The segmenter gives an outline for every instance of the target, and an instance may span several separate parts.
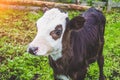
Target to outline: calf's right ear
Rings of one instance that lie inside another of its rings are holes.
[[[83,27],[84,25],[85,20],[84,17],[80,16],[77,16],[75,17],[69,21],[67,25],[69,25],[67,27],[72,30],[77,30]]]

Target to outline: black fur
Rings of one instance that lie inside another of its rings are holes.
[[[99,67],[100,71],[100,75],[99,80],[105,80],[103,72],[104,58],[102,54],[104,42],[104,34],[105,24],[106,20],[103,14],[99,11],[93,8],[90,8],[90,9],[83,13],[82,16],[78,16],[69,21],[66,27],[66,29],[63,36],[62,45],[63,45],[62,58],[61,58],[56,61],[53,60],[51,56],[49,56],[50,65],[53,69],[54,73],[54,76],[55,80],[61,80],[57,78],[57,75],[64,75],[68,76],[73,80],[84,80],[85,76],[87,72],[87,67],[88,67],[90,63],[95,62],[97,60]]]

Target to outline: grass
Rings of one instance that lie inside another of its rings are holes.
[[[38,18],[42,16],[43,12],[39,11],[36,13],[31,11],[9,10],[0,9],[0,80],[53,80],[52,70],[49,65],[47,57],[40,57],[29,55],[26,51],[28,43],[30,43],[34,38],[36,34],[37,29],[36,31],[35,23]],[[120,14],[114,11],[110,13],[105,13],[107,20],[105,35],[105,39],[104,52],[105,60],[104,71],[106,78],[106,80],[119,80],[120,78],[120,34]],[[98,80],[99,71],[98,68],[97,63],[95,63],[90,65],[86,78],[86,80]],[[71,18],[79,14],[79,12],[77,11],[69,11],[69,17]]]

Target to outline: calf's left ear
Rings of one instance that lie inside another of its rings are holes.
[[[45,7],[43,8],[42,9],[43,13],[44,13],[50,9],[46,7]]]
[[[83,27],[84,25],[85,20],[84,17],[80,16],[77,16],[75,17],[69,21],[67,25],[69,26],[66,26],[70,28],[69,29],[73,30],[77,30]]]

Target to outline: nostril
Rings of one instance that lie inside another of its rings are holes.
[[[38,47],[30,47],[28,51],[28,52],[32,54],[36,54],[38,50]]]

